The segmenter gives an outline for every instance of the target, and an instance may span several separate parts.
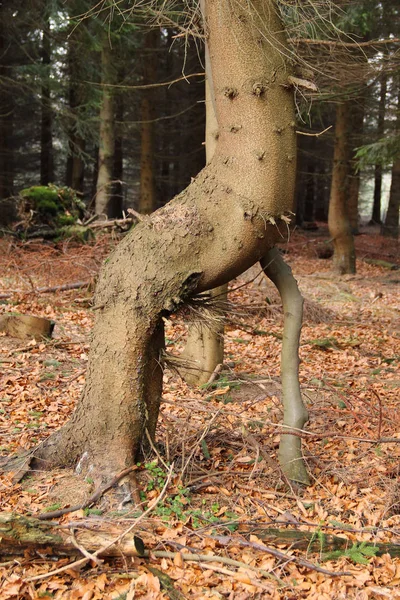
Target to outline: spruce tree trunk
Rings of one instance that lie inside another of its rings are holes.
[[[124,125],[124,99],[123,92],[120,92],[115,98],[115,116],[116,120],[115,127],[115,141],[114,156],[113,173],[112,177],[113,181],[113,189],[109,212],[112,219],[113,218],[117,218],[121,216],[123,211],[124,205],[123,169],[123,160],[124,156],[123,137],[122,133]],[[120,69],[118,73],[118,82],[124,82],[124,69]]]
[[[103,86],[102,91],[102,101],[99,118],[100,122],[98,162],[98,171],[96,189],[95,211],[96,215],[108,217],[110,209],[110,199],[112,195],[112,179],[114,159],[115,143],[115,115],[114,96],[112,86],[114,82],[114,71],[112,51],[108,37],[105,33],[103,39],[101,55],[102,81]]]
[[[181,356],[190,364],[182,369],[181,373],[186,381],[192,385],[200,386],[207,383],[217,366],[223,362],[224,356],[224,326],[222,315],[227,297],[227,285],[223,285],[210,291],[210,299],[214,304],[216,312],[221,312],[220,320],[216,319],[212,324],[202,321],[189,324],[186,346]],[[207,164],[211,161],[216,149],[218,134],[218,125],[215,113],[214,104],[209,85],[206,80],[206,92],[205,96],[206,106],[206,158]]]
[[[349,144],[350,118],[350,109],[348,101],[337,105],[336,117],[335,140],[332,177],[328,219],[329,232],[333,240],[334,250],[333,262],[335,270],[340,274],[356,273],[354,241],[348,214],[349,175],[351,158]]]
[[[51,103],[50,80],[51,49],[50,40],[50,23],[49,18],[46,18],[44,27],[42,33],[42,63],[44,71],[43,76],[43,81],[41,93],[41,138],[40,161],[40,181],[41,185],[47,185],[54,181],[54,172],[53,151],[52,132],[53,116]]]
[[[85,102],[85,89],[79,81],[81,76],[80,61],[82,57],[78,54],[82,49],[79,43],[79,39],[75,35],[69,40],[68,57],[69,91],[69,108],[70,114],[68,132],[69,142],[68,140],[69,152],[67,159],[66,178],[66,185],[78,191],[83,192],[84,172],[84,167],[83,154],[85,150],[85,141],[79,133],[79,112],[80,108]],[[76,31],[80,30],[79,26]]]
[[[154,161],[154,133],[153,110],[154,96],[151,90],[144,90],[141,104],[141,150],[140,173],[140,191],[139,212],[143,214],[149,214],[155,211],[157,207],[155,184]],[[153,29],[146,34],[144,48],[143,80],[145,84],[151,84],[156,82],[156,61],[155,52],[159,34],[158,30]]]
[[[388,207],[384,224],[381,230],[382,235],[389,237],[395,238],[397,239],[399,235],[399,220],[400,198],[400,157],[393,164],[391,175],[391,183]]]
[[[206,27],[213,78],[216,112],[219,125],[219,139],[213,159],[182,193],[138,225],[125,237],[102,267],[95,295],[96,320],[93,331],[86,383],[81,399],[69,422],[36,450],[34,465],[39,467],[73,463],[99,483],[134,461],[146,429],[154,436],[161,394],[162,374],[159,357],[164,344],[163,317],[175,310],[191,296],[225,284],[265,256],[279,236],[278,225],[286,231],[286,220],[292,208],[294,186],[296,145],[293,95],[289,85],[290,65],[286,58],[286,37],[273,0],[239,0],[234,4],[224,0],[208,0],[206,7]]]
[[[400,198],[400,157],[396,157],[393,163],[391,175],[391,183],[388,206],[385,221],[381,228],[381,234],[388,237],[398,238],[399,232],[399,220]],[[400,77],[398,83],[398,91],[397,114],[396,127],[397,131],[400,131]]]
[[[383,170],[381,164],[375,164],[374,183],[374,193],[373,200],[372,223],[381,224],[381,202],[382,176]],[[380,139],[383,137],[385,128],[385,113],[387,89],[387,74],[383,72],[381,80],[379,105],[378,114],[377,134],[377,138]]]
[[[356,148],[362,145],[362,141],[363,125],[365,109],[365,91],[355,99],[348,102],[350,113],[350,121],[349,142],[350,146],[349,150],[350,154],[349,161],[349,175],[348,198],[347,202],[349,219],[351,228],[353,234],[358,234],[359,230],[359,201],[360,179],[360,171],[357,167],[357,161],[354,159]]]

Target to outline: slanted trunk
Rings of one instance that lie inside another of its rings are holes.
[[[53,118],[51,102],[50,81],[51,48],[50,43],[50,22],[47,17],[42,34],[42,63],[44,71],[43,82],[41,93],[41,140],[40,163],[40,181],[41,185],[47,185],[54,180],[53,147],[52,140],[52,126]]]
[[[341,274],[350,273],[356,273],[354,241],[349,218],[347,204],[349,189],[349,175],[350,151],[349,147],[350,113],[348,102],[338,105],[336,113],[335,145],[334,150],[333,166],[328,221],[329,231],[333,240],[334,250],[333,262],[335,270]]]
[[[102,101],[99,118],[100,122],[98,166],[98,172],[96,190],[95,214],[106,217],[110,216],[110,199],[112,195],[112,178],[114,159],[115,142],[114,97],[112,86],[114,82],[114,70],[112,60],[112,51],[108,37],[105,35],[103,41],[101,56],[103,90],[102,91]]]
[[[382,179],[383,170],[381,164],[375,164],[374,183],[374,193],[373,202],[372,223],[381,224],[381,201]],[[385,128],[385,112],[386,106],[387,84],[387,74],[383,72],[381,80],[380,95],[378,114],[377,134],[377,138],[380,139],[383,137]]]
[[[140,174],[140,191],[139,212],[143,214],[150,214],[157,208],[154,166],[153,162],[154,156],[154,133],[153,110],[154,96],[151,89],[144,91],[141,103],[141,151]],[[154,29],[146,34],[144,50],[144,62],[143,71],[145,84],[154,84],[156,80],[156,60],[155,53],[159,32]]]
[[[154,436],[161,394],[162,374],[160,355],[163,345],[163,317],[178,308],[188,297],[225,284],[266,255],[279,236],[277,224],[291,212],[294,186],[296,145],[293,95],[288,85],[290,68],[283,50],[286,46],[285,34],[273,0],[238,1],[233,5],[225,0],[207,0],[206,21],[219,133],[218,143],[213,159],[182,193],[168,204],[137,225],[121,242],[102,267],[95,297],[96,316],[84,392],[69,422],[36,450],[35,465],[39,467],[61,464],[77,464],[95,480],[109,479],[111,475],[134,461],[146,428]]]

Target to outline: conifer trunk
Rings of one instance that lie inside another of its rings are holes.
[[[374,181],[374,193],[373,200],[372,223],[381,224],[381,201],[382,179],[383,170],[381,164],[377,163],[375,166]],[[383,72],[381,80],[379,105],[378,114],[377,134],[377,138],[380,139],[383,137],[385,128],[385,113],[387,89],[387,74]]]
[[[350,120],[350,108],[347,101],[337,105],[336,117],[335,140],[331,189],[328,218],[328,225],[330,234],[333,240],[334,250],[333,262],[335,270],[340,274],[355,273],[356,266],[355,259],[354,241],[348,214],[349,174],[350,153],[349,142]]]
[[[43,77],[43,81],[41,93],[41,138],[40,161],[40,181],[41,185],[47,185],[54,181],[53,146],[52,135],[53,116],[51,103],[50,80],[51,49],[50,42],[50,22],[47,16],[42,33],[42,64],[45,72]]]
[[[164,343],[163,318],[175,310],[191,296],[225,284],[265,256],[279,236],[278,225],[285,231],[293,200],[296,149],[294,103],[289,81],[290,67],[287,59],[285,35],[275,2],[271,0],[238,0],[234,5],[227,0],[208,0],[206,6],[206,31],[213,77],[215,103],[219,129],[217,148],[212,160],[184,191],[133,229],[116,248],[102,267],[95,295],[96,320],[93,331],[86,383],[81,399],[69,422],[36,450],[36,467],[60,464],[78,464],[81,472],[88,473],[95,481],[108,480],[116,472],[130,465],[135,459],[146,429],[154,436],[161,394],[162,378],[160,355]]]
[[[112,51],[108,37],[104,33],[101,54],[102,82],[102,101],[99,118],[100,122],[98,164],[98,171],[96,189],[95,212],[97,215],[106,217],[110,216],[110,199],[112,195],[112,179],[114,159],[115,143],[115,115],[114,96],[112,86],[114,82],[114,71],[112,59]]]
[[[140,172],[140,191],[139,212],[143,214],[148,214],[153,213],[157,206],[155,185],[154,162],[154,146],[153,97],[151,89],[143,91],[141,105],[141,149]],[[156,59],[155,54],[159,32],[154,29],[146,33],[144,48],[144,55],[143,78],[145,84],[154,84],[156,81]]]

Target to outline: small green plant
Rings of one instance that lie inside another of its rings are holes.
[[[367,542],[361,542],[359,543],[354,543],[351,547],[346,549],[333,551],[322,556],[323,561],[331,560],[335,560],[343,557],[347,558],[356,564],[369,565],[369,559],[377,555],[379,548],[371,545]]]
[[[211,383],[207,383],[201,386],[201,388],[206,390],[213,389],[218,389],[226,387],[228,387],[231,389],[236,389],[240,387],[241,383],[241,382],[229,380],[227,376],[226,375],[222,375],[219,379]]]
[[[317,347],[323,350],[325,350],[333,348],[337,349],[338,347],[338,342],[336,338],[332,337],[328,337],[326,338],[322,338],[318,339],[308,340],[307,343]]]
[[[89,508],[85,508],[84,511],[85,516],[94,515],[95,515],[99,516],[103,514],[103,511],[104,510],[92,508],[94,509]]]
[[[61,504],[60,503],[56,503],[44,508],[44,512],[51,512],[57,510],[59,510],[61,508]]]
[[[164,485],[166,479],[166,475],[162,468],[158,466],[157,461],[153,461],[145,464],[145,468],[150,476],[150,480],[146,487],[147,491],[151,491],[155,489],[161,489]]]

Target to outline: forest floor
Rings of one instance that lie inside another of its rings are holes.
[[[363,599],[400,598],[400,547],[400,406],[400,269],[399,245],[368,228],[357,238],[357,275],[339,277],[331,273],[331,260],[318,259],[319,250],[326,245],[327,231],[322,228],[315,232],[296,231],[282,247],[305,297],[305,320],[302,334],[300,376],[303,396],[311,417],[302,443],[313,483],[304,490],[287,489],[276,460],[282,417],[279,376],[282,312],[276,291],[256,267],[232,284],[225,340],[225,367],[219,379],[204,389],[189,388],[174,371],[165,370],[164,398],[158,430],[159,455],[136,467],[143,509],[152,508],[143,518],[137,506],[99,504],[92,509],[79,510],[55,520],[74,529],[78,543],[82,527],[132,527],[150,551],[150,559],[122,556],[70,567],[75,558],[58,555],[54,546],[9,557],[6,543],[0,542],[0,598],[53,598],[66,600],[196,598],[245,600],[255,598],[323,600],[345,598]],[[90,308],[93,286],[100,264],[117,241],[110,236],[101,236],[86,246],[67,241],[56,244],[0,239],[0,314],[16,312],[51,318],[57,323],[51,341],[19,340],[0,334],[0,448],[2,456],[33,447],[66,421],[83,388],[93,314]],[[33,516],[83,501],[93,492],[92,484],[65,470],[35,473],[16,484],[6,472],[0,479],[1,511]],[[184,346],[185,324],[177,317],[167,324],[167,350],[178,351]],[[71,291],[41,292],[37,289],[81,281],[88,285]],[[345,546],[332,554],[331,536],[324,542],[324,533],[341,537]],[[391,554],[376,555],[377,544],[392,543]],[[169,483],[165,497],[158,498],[167,478]]]

